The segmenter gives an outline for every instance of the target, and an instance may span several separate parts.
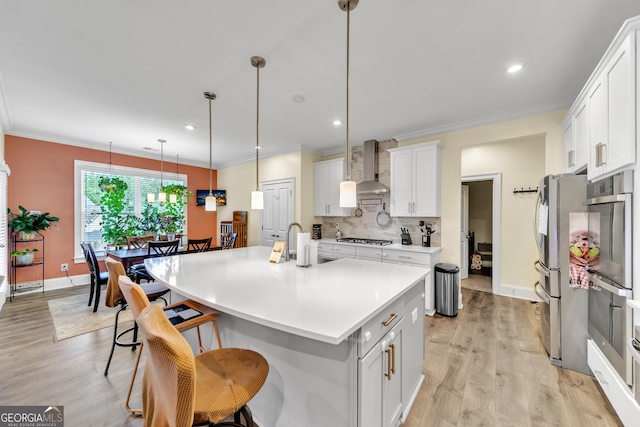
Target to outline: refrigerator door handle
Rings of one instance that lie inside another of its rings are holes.
[[[542,252],[542,239],[539,232],[538,227],[538,223],[540,207],[542,203],[542,186],[539,186],[534,214],[533,222],[533,226],[534,236],[539,252]]]
[[[550,304],[550,298],[546,293],[542,287],[539,281],[537,281],[534,286],[534,289],[537,296],[546,304]]]
[[[539,260],[537,260],[534,262],[534,266],[535,270],[546,277],[550,277],[550,271],[547,269],[541,264]]]

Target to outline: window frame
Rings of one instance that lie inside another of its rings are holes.
[[[73,257],[74,263],[82,263],[86,262],[80,246],[84,229],[82,209],[84,195],[82,191],[83,185],[82,179],[83,171],[106,173],[108,167],[114,175],[132,175],[145,178],[160,179],[167,176],[166,172],[140,168],[100,163],[81,160],[74,160],[74,246]],[[176,177],[182,181],[182,185],[188,186],[188,175],[180,173]],[[188,221],[185,222],[183,235],[187,235]],[[188,207],[185,203],[185,218],[187,218],[188,212]],[[172,174],[170,180],[174,181],[176,174]]]

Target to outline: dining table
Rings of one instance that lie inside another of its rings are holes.
[[[105,251],[108,256],[122,263],[126,271],[133,265],[142,263],[146,258],[160,257],[165,256],[164,254],[158,254],[150,253],[148,248],[125,248],[121,249],[114,249]],[[199,252],[196,250],[188,250],[186,246],[185,247],[179,248],[175,255],[181,255]],[[212,246],[207,251],[212,251],[221,250],[223,246]]]

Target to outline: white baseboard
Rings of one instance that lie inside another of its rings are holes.
[[[72,287],[75,286],[82,286],[90,284],[90,274],[82,274],[84,275],[69,276],[69,278],[65,277],[61,277],[49,279],[45,279],[44,284],[44,291],[47,291]],[[33,290],[20,293],[16,297],[27,294],[33,293],[42,292],[42,288],[38,288]],[[9,291],[7,288],[7,299],[9,296]]]
[[[501,284],[499,295],[505,296],[539,302],[541,301],[535,293],[534,289],[532,288]]]

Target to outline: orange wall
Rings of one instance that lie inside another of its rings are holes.
[[[29,210],[39,210],[60,218],[57,231],[54,226],[45,231],[45,279],[66,276],[60,269],[60,264],[65,263],[69,264],[69,276],[89,273],[86,264],[74,264],[73,258],[74,210],[74,160],[108,163],[110,157],[107,152],[5,135],[5,160],[11,169],[11,174],[8,180],[8,206],[12,212],[18,211],[18,206],[22,205]],[[188,187],[195,196],[188,200],[188,230],[190,238],[201,238],[212,236],[217,241],[216,223],[217,217],[215,212],[206,212],[203,207],[196,206],[195,189],[209,189],[209,169],[180,164],[179,169],[180,173],[188,175]],[[118,154],[112,154],[112,161],[114,165],[160,170],[160,161]],[[19,282],[37,279],[26,276],[34,273],[35,267],[24,270],[25,275],[17,278]],[[164,161],[164,171],[175,171],[176,164]],[[213,187],[217,187],[217,171],[213,172]]]

